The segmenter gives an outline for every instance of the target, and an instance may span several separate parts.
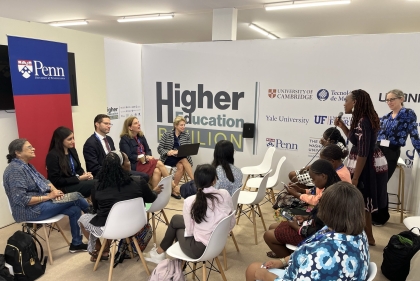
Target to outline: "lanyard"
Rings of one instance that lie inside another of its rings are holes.
[[[138,146],[138,153],[139,155],[144,153],[144,147],[142,143],[141,142],[138,137],[135,137],[136,142],[137,140]]]
[[[75,167],[74,163],[73,158],[70,153],[69,151],[69,157],[72,174],[73,176],[76,175]]]

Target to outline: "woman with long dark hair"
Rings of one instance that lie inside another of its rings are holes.
[[[98,179],[92,192],[92,202],[96,214],[85,214],[81,216],[78,222],[86,238],[89,238],[88,249],[91,256],[91,261],[95,262],[98,257],[99,250],[101,249],[101,245],[100,240],[96,238],[101,236],[109,213],[113,205],[118,202],[135,198],[142,197],[145,203],[153,203],[162,189],[162,186],[158,186],[151,190],[145,180],[139,176],[130,176],[130,161],[125,153],[117,151],[111,151],[105,158],[101,169],[98,175]],[[109,251],[105,251],[100,258],[102,261],[108,259]]]
[[[356,186],[362,193],[365,199],[366,223],[365,229],[368,239],[370,245],[375,245],[375,241],[372,231],[372,218],[371,213],[383,208],[387,205],[387,187],[388,171],[387,162],[382,152],[377,144],[377,134],[380,128],[379,119],[369,95],[366,91],[359,89],[351,92],[345,99],[344,108],[346,114],[352,114],[352,118],[350,128],[348,128],[341,119],[335,119],[335,125],[341,128],[353,146],[350,152],[349,159],[347,166],[352,176],[352,184]]]
[[[293,220],[280,222],[270,225],[268,230],[264,233],[264,240],[271,250],[270,252],[267,252],[267,256],[274,258],[277,257],[282,258],[290,255],[290,251],[286,248],[286,244],[297,245],[304,239],[309,237],[322,228],[324,224],[317,216],[317,207],[315,206],[309,214],[308,212],[309,217],[295,216]],[[309,202],[313,205],[316,205],[319,201],[325,189],[331,185],[341,180],[330,162],[326,160],[319,159],[311,165],[309,172],[311,178],[316,187],[315,194],[303,193],[298,192],[291,184],[288,189],[291,194],[292,194],[296,197]]]
[[[198,165],[193,177],[197,188],[197,194],[186,198],[184,202],[183,215],[174,215],[171,220],[164,237],[159,247],[153,247],[146,260],[157,263],[165,259],[165,252],[173,243],[176,239],[180,244],[182,251],[188,256],[195,259],[200,257],[204,252],[208,243],[212,233],[220,221],[230,215],[233,210],[232,200],[227,190],[213,188],[216,181],[216,169],[210,164]],[[230,230],[235,226],[235,219],[232,215]]]
[[[234,166],[234,148],[233,143],[227,140],[220,140],[216,145],[214,151],[214,158],[212,164],[216,169],[217,175],[217,179],[216,183],[214,187],[217,189],[226,189],[232,197],[234,192],[242,186],[242,181],[243,175],[240,169]]]
[[[47,176],[53,185],[64,192],[64,193],[77,192],[81,193],[84,197],[89,197],[94,183],[92,174],[89,172],[85,172],[81,165],[75,146],[74,134],[73,131],[66,127],[60,126],[54,132],[50,144],[49,151],[46,158]]]

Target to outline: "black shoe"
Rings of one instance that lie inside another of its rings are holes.
[[[83,251],[87,251],[87,247],[88,245],[83,243],[79,245],[73,245],[71,242],[69,249],[70,252],[73,253]]]
[[[180,200],[182,198],[181,195],[176,195],[172,193],[171,196],[176,199]]]

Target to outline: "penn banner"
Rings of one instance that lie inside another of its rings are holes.
[[[45,161],[53,131],[60,126],[65,126],[73,129],[68,69],[67,45],[62,43],[26,38],[12,36],[8,36],[8,45],[10,69],[16,116],[19,137],[27,139],[35,149],[36,158],[31,161],[38,171],[46,175]]]

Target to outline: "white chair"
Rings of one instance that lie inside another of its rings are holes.
[[[258,244],[257,238],[256,221],[256,212],[261,218],[262,223],[265,231],[267,230],[265,224],[261,210],[259,204],[264,199],[266,191],[266,187],[269,175],[267,173],[263,178],[258,188],[257,192],[247,191],[241,191],[239,195],[238,201],[239,207],[239,212],[237,218],[237,225],[239,222],[240,217],[242,214],[242,209],[244,204],[248,206],[252,215],[252,221],[254,228],[255,244]],[[250,219],[251,221],[250,216],[246,216]],[[258,209],[258,213],[256,209],[256,208]]]
[[[276,185],[277,186],[280,174],[280,170],[282,166],[286,159],[285,155],[279,161],[278,163],[274,174],[268,178],[267,185],[266,189],[268,190],[267,193],[271,196],[272,204],[275,204],[275,198],[273,189]],[[259,177],[257,178],[252,178],[247,181],[247,187],[252,188],[258,188],[263,178]]]
[[[193,259],[184,254],[178,242],[172,245],[166,252],[169,256],[188,262],[194,263],[193,269],[192,273],[195,274],[197,262],[203,262],[202,269],[203,267],[203,281],[207,281],[206,266],[206,261],[210,260],[216,260],[217,266],[220,273],[224,281],[226,281],[226,278],[223,269],[219,260],[218,256],[222,251],[226,243],[227,237],[229,233],[231,218],[235,215],[235,211],[231,214],[219,222],[212,234],[211,234],[209,242],[202,256],[197,259]],[[210,271],[213,270],[213,261],[211,263]]]
[[[369,263],[368,273],[366,277],[366,281],[370,281],[374,280],[375,277],[377,273],[377,267],[376,263],[372,262]]]
[[[290,244],[286,244],[286,248],[287,248],[292,251],[297,251],[295,250],[299,247]]]
[[[25,221],[21,223],[28,224],[33,224],[33,228],[36,233],[37,225],[38,224],[42,224],[43,226],[44,233],[48,251],[48,258],[51,265],[53,264],[52,252],[51,251],[49,240],[49,235],[51,231],[51,228],[57,227],[60,233],[66,242],[69,247],[70,243],[60,226],[59,227],[58,221],[62,219],[64,216],[63,214],[59,214],[57,215],[52,217],[48,219],[37,221]],[[13,215],[9,199],[7,200],[9,207],[10,213]],[[47,228],[49,224],[50,226],[51,224],[49,233],[47,233]]]
[[[173,167],[166,165],[165,166],[170,176],[173,177],[176,172],[176,167]],[[184,171],[183,176],[180,178],[183,179],[184,183],[188,182],[190,180],[188,175],[187,174],[185,170]]]
[[[160,181],[158,185],[163,185],[163,189],[156,199],[150,206],[147,210],[146,208],[147,216],[148,221],[149,219],[149,215],[150,213],[152,217],[152,221],[153,239],[155,244],[156,242],[156,229],[157,227],[155,219],[156,220],[163,222],[160,218],[161,213],[162,214],[165,220],[165,224],[168,226],[169,222],[163,209],[165,208],[169,201],[171,196],[171,188],[172,176],[167,176]]]
[[[234,213],[236,214],[238,198],[241,191],[240,189],[237,189],[232,196],[233,210]],[[237,252],[239,252],[239,248],[232,230],[231,232],[230,230],[229,236],[233,238],[232,239],[236,248]],[[226,246],[223,250],[224,265],[224,269],[227,270],[227,261],[226,250]]]
[[[137,239],[131,237],[136,234],[147,222],[143,198],[139,197],[139,198],[132,199],[118,202],[114,204],[110,211],[105,224],[101,238],[104,238],[104,240],[94,267],[93,271],[96,271],[99,262],[106,245],[106,238],[113,241],[110,254],[111,259],[110,264],[108,281],[112,280],[112,275],[117,241],[128,237],[127,242],[133,241],[147,274],[151,275],[143,255],[138,244]]]
[[[247,175],[247,177],[243,186],[244,189],[247,185],[247,181],[249,180],[250,175],[257,175],[261,174],[263,175],[270,172],[272,160],[276,149],[273,147],[269,147],[266,152],[263,160],[259,165],[255,166],[249,166],[241,168],[242,173]]]
[[[414,227],[416,227],[420,228],[420,216],[411,216],[413,217],[409,217],[405,218],[403,222],[406,227],[410,230]],[[414,228],[412,232],[418,234],[418,235],[420,234],[418,229]]]

